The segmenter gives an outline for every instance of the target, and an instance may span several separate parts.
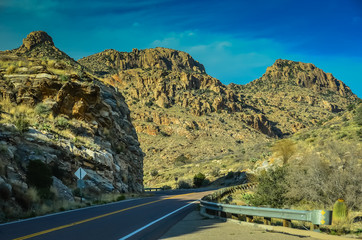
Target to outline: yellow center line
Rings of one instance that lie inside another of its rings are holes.
[[[139,207],[143,206],[162,201],[169,199],[176,198],[180,196],[184,196],[189,195],[194,193],[186,193],[188,194],[183,194],[177,195],[170,197],[146,203],[141,204],[123,209],[108,213],[94,217],[83,220],[68,224],[53,228],[35,233],[21,237],[12,240],[20,240],[27,239],[41,235],[55,231],[74,226],[84,223],[88,222],[105,217],[122,212],[133,209]]]

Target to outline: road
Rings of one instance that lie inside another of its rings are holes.
[[[194,202],[210,192],[193,192],[174,192],[169,195],[159,193],[153,197],[139,199],[127,200],[115,203],[81,209],[30,219],[0,225],[0,240],[15,239],[19,240],[26,239],[45,239],[58,240],[85,239],[89,240],[94,239],[100,240],[117,239],[158,239],[170,228],[190,212],[194,209]]]

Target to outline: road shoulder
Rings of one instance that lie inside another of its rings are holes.
[[[170,239],[174,240],[185,239],[192,240],[201,239],[205,239],[209,240],[216,239],[231,240],[235,239],[246,240],[253,240],[257,239],[264,240],[277,240],[281,239],[286,240],[299,240],[302,238],[305,240],[312,240],[321,239],[338,240],[349,239],[351,238],[346,238],[328,235],[315,232],[281,227],[250,223],[235,221],[236,220],[228,221],[221,219],[211,219],[200,215],[199,211],[193,211],[175,225],[160,238],[163,239]]]

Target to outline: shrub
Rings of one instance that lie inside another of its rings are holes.
[[[356,110],[355,121],[358,125],[362,125],[362,104],[360,104],[358,108]]]
[[[52,68],[54,68],[56,63],[56,60],[49,60],[47,63],[48,66]]]
[[[115,148],[116,153],[119,154],[125,151],[125,146],[124,145],[120,143],[121,144],[116,145]]]
[[[60,75],[60,80],[63,82],[65,82],[69,81],[69,76],[65,75]]]
[[[286,192],[286,182],[285,184],[286,168],[284,167],[278,167],[275,169],[270,169],[261,173],[258,179],[259,184],[253,198],[250,202],[257,206],[264,205],[270,206],[275,208],[282,207],[286,203],[286,199],[284,195]]]
[[[355,108],[355,104],[350,104],[347,106],[347,110],[350,111],[351,111]]]
[[[151,176],[154,177],[158,176],[158,171],[155,169],[151,171]]]
[[[41,103],[40,103],[36,105],[35,109],[34,109],[36,114],[41,115],[48,115],[51,111],[51,107],[48,105]]]
[[[187,157],[182,154],[178,156],[174,161],[174,162],[176,166],[180,166],[191,162]]]
[[[116,200],[119,201],[125,200],[127,198],[123,195],[119,195],[121,196],[118,196]]]
[[[37,188],[39,195],[42,199],[49,199],[53,197],[53,193],[52,195],[50,191],[50,187],[52,184],[52,176],[51,171],[47,164],[46,164],[39,160],[30,160],[27,169],[26,176],[28,184]]]
[[[291,204],[305,200],[316,204],[323,207],[332,207],[336,199],[343,198],[350,210],[362,211],[362,194],[360,186],[362,185],[362,176],[360,168],[362,162],[361,158],[362,154],[362,149],[356,148],[354,144],[337,142],[332,142],[323,144],[323,151],[319,148],[312,150],[306,151],[293,161],[293,166],[288,167],[288,173],[286,177],[287,187],[287,192],[285,196]]]
[[[252,202],[254,198],[254,195],[249,193],[243,193],[242,196],[243,201],[248,205],[250,205]]]
[[[172,189],[171,186],[167,185],[165,185],[163,186],[162,187],[163,190],[168,190]]]
[[[24,132],[28,131],[30,124],[26,117],[24,113],[16,113],[14,117],[15,117],[14,123],[16,127],[20,133],[24,133]]]
[[[190,182],[184,180],[180,180],[177,184],[177,188],[180,189],[190,189],[191,187],[191,186]]]
[[[81,192],[80,188],[77,188],[73,190],[73,195],[77,197],[80,197],[81,196]]]
[[[7,68],[6,73],[7,74],[12,74],[16,71],[17,67],[13,65],[11,65]]]
[[[148,107],[152,107],[154,104],[152,100],[149,101],[144,104]]]
[[[13,185],[12,187],[13,191],[13,195],[16,201],[24,210],[28,210],[30,209],[32,205],[32,201],[30,197],[24,192],[22,188],[16,185]]]
[[[220,174],[220,169],[216,167],[216,168],[213,169],[211,173],[212,176],[214,177],[218,177]]]
[[[193,179],[193,184],[197,187],[201,187],[206,177],[205,175],[200,172],[194,176]]]
[[[292,155],[296,152],[296,148],[295,144],[292,140],[286,139],[282,139],[284,140],[278,140],[280,141],[276,142],[272,148],[273,153],[278,157],[281,157],[284,165],[285,164],[286,164]]]

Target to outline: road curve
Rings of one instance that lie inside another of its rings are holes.
[[[28,239],[45,239],[58,240],[85,239],[90,240],[95,239],[99,240],[118,239],[158,239],[170,228],[180,220],[193,209],[192,203],[210,192],[177,192],[177,194],[166,195],[162,194],[152,197],[140,199],[128,200],[115,203],[92,207],[81,209],[10,223],[0,225],[0,240],[15,239],[19,240]]]

